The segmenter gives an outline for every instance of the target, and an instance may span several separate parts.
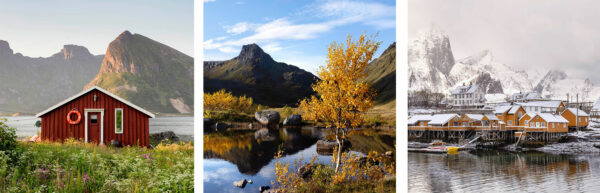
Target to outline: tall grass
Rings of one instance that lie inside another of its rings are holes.
[[[134,147],[114,148],[81,143],[76,140],[68,140],[64,143],[55,143],[51,142],[33,143],[20,142],[14,151],[20,152],[17,158],[11,160],[6,151],[0,151],[0,192],[193,192],[193,147],[191,143],[183,144],[160,144],[154,149]]]

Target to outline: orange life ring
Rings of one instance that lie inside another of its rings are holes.
[[[77,124],[79,123],[81,119],[81,115],[79,111],[75,110],[71,110],[68,114],[67,116],[67,120],[69,124]],[[71,116],[74,112],[77,116],[77,119],[76,120],[72,120],[71,117]]]

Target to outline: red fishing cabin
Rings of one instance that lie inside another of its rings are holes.
[[[127,101],[99,87],[94,86],[53,106],[48,109],[37,114],[36,117],[41,118],[41,136],[42,140],[55,141],[63,141],[69,138],[75,138],[87,143],[108,144],[113,140],[117,140],[122,145],[149,147],[149,118],[155,118],[154,114]]]

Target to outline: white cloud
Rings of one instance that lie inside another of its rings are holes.
[[[238,1],[234,3],[237,5],[242,5],[246,3],[242,1]]]
[[[296,23],[291,21],[284,17],[273,20],[266,18],[267,22],[262,24],[251,24],[247,22],[240,22],[230,26],[224,26],[226,32],[234,35],[238,35],[252,30],[252,34],[236,39],[210,39],[204,42],[205,49],[217,49],[222,52],[233,53],[232,47],[239,47],[246,44],[255,43],[266,43],[265,50],[277,51],[281,49],[279,45],[278,41],[291,40],[305,40],[317,38],[321,35],[332,30],[337,27],[343,26],[356,23],[362,23],[380,29],[395,28],[395,7],[393,6],[372,2],[364,2],[341,0],[343,1],[327,1],[311,6],[305,14],[310,14],[325,18],[327,20],[318,22],[306,23]]]
[[[279,43],[270,43],[262,47],[267,53],[271,53],[276,52],[282,49],[282,47],[280,47]]]
[[[231,47],[219,47],[218,50],[225,53],[235,53],[239,52],[238,50]]]
[[[227,33],[233,34],[235,35],[240,34],[249,30],[251,25],[249,23],[245,22],[240,22],[230,26],[224,26],[225,29]]]

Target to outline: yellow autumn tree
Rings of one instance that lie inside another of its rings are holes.
[[[318,76],[321,80],[315,83],[312,87],[316,94],[309,99],[305,99],[301,101],[299,107],[306,118],[325,123],[328,128],[334,129],[338,146],[335,171],[338,171],[342,146],[347,130],[358,127],[364,120],[362,112],[366,111],[373,106],[373,102],[372,97],[376,94],[371,91],[368,83],[359,80],[366,75],[365,69],[372,58],[380,43],[373,40],[374,36],[367,38],[363,33],[357,41],[352,41],[352,36],[348,36],[345,44],[333,42],[328,49],[327,63],[326,66],[321,66],[318,72]]]
[[[204,93],[204,109],[209,110],[234,110],[248,113],[252,113],[254,109],[253,104],[253,99],[250,97],[242,96],[238,97],[234,96],[231,92],[227,92],[223,89],[213,93]]]

